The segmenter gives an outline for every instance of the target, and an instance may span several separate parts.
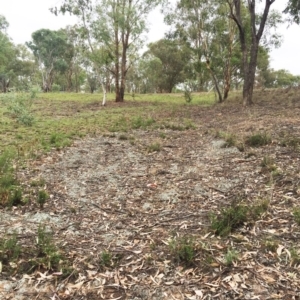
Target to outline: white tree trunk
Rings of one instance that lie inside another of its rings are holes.
[[[105,106],[106,104],[106,97],[107,93],[105,85],[101,79],[101,84],[103,92],[103,97],[102,106]]]

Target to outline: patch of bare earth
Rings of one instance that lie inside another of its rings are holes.
[[[76,141],[73,146],[31,163],[30,168],[19,173],[24,183],[37,178],[44,178],[51,197],[45,205],[45,209],[39,212],[35,204],[3,212],[0,221],[0,234],[16,231],[24,243],[37,229],[40,221],[53,232],[57,245],[73,263],[75,273],[63,279],[57,274],[36,271],[32,274],[9,276],[3,272],[0,276],[0,299],[213,299],[299,299],[300,291],[299,261],[292,258],[291,249],[299,250],[300,238],[299,227],[294,221],[292,210],[300,204],[300,161],[299,148],[282,145],[283,138],[300,136],[300,100],[289,104],[264,102],[248,109],[228,104],[212,108],[188,107],[189,113],[197,125],[197,129],[180,132],[167,130],[151,131],[133,131],[134,143],[113,138],[102,136]],[[218,237],[210,230],[210,212],[217,213],[237,200],[250,205],[263,198],[269,201],[268,209],[259,220],[245,224],[226,237]],[[234,133],[239,141],[256,132],[265,131],[272,137],[272,144],[257,148],[245,147],[243,153],[234,147],[223,149],[224,142],[213,135],[218,130]],[[194,260],[189,266],[175,259],[169,245],[170,238],[193,237],[196,245]],[[274,176],[262,166],[262,159],[267,156],[272,157],[278,173]],[[228,250],[236,250],[238,257],[232,265],[226,265],[224,257]],[[111,253],[113,264],[105,267],[101,262],[103,252]],[[154,143],[160,143],[162,147],[158,152],[148,152],[146,147]],[[266,241],[271,241],[276,247],[268,247]]]

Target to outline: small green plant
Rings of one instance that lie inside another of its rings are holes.
[[[166,138],[166,134],[162,132],[160,132],[159,135],[160,138],[165,139]]]
[[[59,252],[53,241],[53,238],[51,233],[47,231],[45,226],[41,224],[38,228],[37,236],[36,240],[37,252],[38,250],[37,256],[39,263],[43,264],[43,266],[49,269],[54,268],[56,268],[62,258],[62,257]]]
[[[300,208],[294,208],[293,213],[294,219],[297,224],[300,225]]]
[[[224,257],[224,262],[227,266],[231,266],[233,263],[234,262],[238,259],[238,254],[235,250],[231,249],[232,250],[228,249],[227,252]]]
[[[12,237],[6,239],[6,238],[1,239],[0,242],[0,261],[5,264],[6,264],[18,258],[21,252],[21,247],[18,243],[16,234],[13,234]]]
[[[176,239],[174,238],[169,241],[169,247],[171,254],[173,257],[174,261],[181,263],[183,263],[188,266],[192,264],[195,258],[195,247],[196,249],[195,243],[192,238],[186,237],[182,238],[178,238]]]
[[[264,157],[261,163],[261,167],[269,171],[270,172],[275,171],[277,168],[274,162],[274,159],[272,157],[268,156],[264,156]]]
[[[112,260],[112,255],[111,253],[107,251],[103,251],[100,256],[100,265],[104,267],[108,267],[112,265],[113,261]]]
[[[263,200],[251,205],[240,204],[234,202],[227,208],[221,210],[220,214],[213,213],[210,215],[211,227],[214,232],[218,235],[223,236],[227,235],[236,229],[240,227],[246,222],[251,222],[257,220],[268,208],[269,203],[267,200]]]
[[[49,196],[48,194],[45,190],[41,190],[38,192],[37,203],[41,206],[39,207],[43,208],[45,203],[48,198],[49,200]]]
[[[127,140],[128,140],[128,136],[123,134],[122,134],[119,136],[119,140],[124,140],[122,141]]]
[[[8,109],[11,113],[13,118],[14,118],[20,123],[26,126],[30,126],[33,124],[34,118],[31,112],[31,107],[33,102],[33,98],[27,93],[9,93],[5,95],[4,103],[5,102],[8,108]]]
[[[291,248],[289,252],[290,252],[291,256],[291,264],[292,266],[299,265],[300,263],[300,255],[298,251],[294,248]]]
[[[221,147],[223,148],[227,148],[232,147],[236,145],[236,136],[230,133],[219,131],[216,133],[216,137],[225,140],[225,142],[223,146]]]
[[[273,239],[274,238],[267,238],[263,243],[264,248],[268,251],[275,253],[276,253],[276,249],[277,250],[279,245],[278,241]]]
[[[16,189],[12,189],[10,195],[9,202],[10,206],[17,206],[23,204],[22,199],[22,190],[19,188],[14,188]]]
[[[154,123],[155,123],[155,120],[152,118],[145,119],[140,116],[136,117],[131,120],[131,127],[134,129],[138,129],[140,128],[145,129],[150,126]]]
[[[235,229],[239,227],[245,223],[243,222],[246,222],[249,209],[244,205],[238,204],[234,204],[229,207],[221,210],[221,212],[219,215],[213,214],[212,213],[210,217],[211,225],[212,230],[218,235],[223,236],[227,235]]]
[[[147,147],[147,151],[150,152],[159,152],[161,149],[162,148],[160,143],[156,142],[156,143],[151,144]]]
[[[69,138],[65,134],[61,133],[52,133],[50,137],[50,144],[56,148],[58,149],[61,148],[65,147],[70,146],[71,142]]]
[[[13,153],[8,151],[4,151],[0,156],[0,205],[5,206],[9,206],[16,205],[20,204],[22,196],[22,190],[18,187],[18,183],[16,178],[14,169],[12,165],[13,157]]]
[[[45,179],[41,178],[40,178],[36,180],[32,180],[30,183],[30,186],[33,187],[43,187],[45,184]]]
[[[271,143],[271,137],[265,132],[263,133],[258,133],[251,136],[247,137],[245,142],[246,144],[247,145],[253,147],[260,147]]]
[[[184,91],[184,98],[186,102],[187,103],[191,103],[193,99],[192,92],[186,87]]]

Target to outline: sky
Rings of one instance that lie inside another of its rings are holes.
[[[31,39],[31,34],[35,31],[44,28],[55,30],[65,27],[67,25],[76,23],[76,19],[68,15],[62,16],[54,16],[49,10],[50,7],[59,6],[62,0],[1,0],[4,2],[1,6],[0,14],[4,15],[9,23],[8,34],[16,44],[22,44]],[[280,48],[271,51],[271,67],[275,69],[285,69],[296,75],[300,75],[300,64],[299,60],[300,46],[300,25],[295,25],[287,26],[287,23],[280,26],[279,31],[283,36],[283,42]],[[158,9],[149,15],[148,21],[149,25],[149,31],[147,35],[147,42],[153,42],[163,37],[167,27],[163,22],[163,18]],[[283,10],[285,1],[278,0],[272,5],[272,9]]]

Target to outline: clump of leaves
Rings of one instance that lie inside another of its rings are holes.
[[[213,213],[210,215],[211,227],[214,232],[218,235],[223,236],[227,235],[236,229],[242,226],[244,223],[249,222],[256,220],[267,210],[269,202],[265,200],[260,202],[253,205],[247,205],[234,202],[227,208],[221,210],[220,214]]]
[[[296,208],[293,210],[293,214],[295,222],[299,225],[300,225],[300,208]]]
[[[238,254],[235,250],[231,249],[232,250],[228,249],[227,252],[224,257],[224,262],[227,266],[231,266],[235,260],[236,261],[238,258]]]
[[[169,248],[173,257],[174,261],[181,263],[183,263],[188,266],[192,264],[195,258],[195,251],[196,247],[195,243],[192,238],[186,237],[182,238],[174,238],[169,241]]]
[[[161,149],[162,148],[160,143],[156,142],[156,143],[151,144],[147,147],[147,151],[150,152],[159,152]]]
[[[260,147],[271,143],[271,137],[265,132],[263,133],[258,133],[251,136],[247,137],[245,141],[246,145],[253,147]]]
[[[48,198],[49,200],[49,195],[45,190],[41,190],[38,192],[37,203],[41,206],[39,207],[43,208],[45,203]]]

